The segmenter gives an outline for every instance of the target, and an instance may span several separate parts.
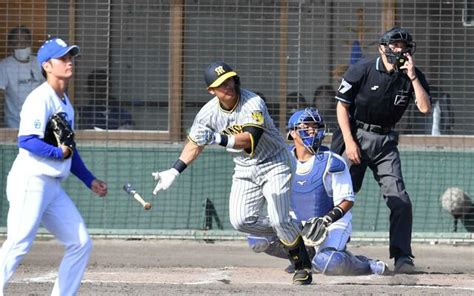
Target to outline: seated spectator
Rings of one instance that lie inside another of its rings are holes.
[[[115,98],[109,95],[107,91],[108,81],[108,76],[106,70],[96,69],[91,72],[88,77],[88,92],[90,96],[87,106],[82,108],[80,126],[83,129],[132,129],[134,123],[133,122],[131,114],[126,110],[120,106],[120,102]]]
[[[0,62],[0,89],[4,91],[4,116],[5,126],[11,128],[19,128],[20,114],[23,104],[30,92],[41,84],[45,80],[40,71],[36,57],[32,55],[32,38],[30,30],[26,27],[22,26],[12,28],[8,34],[8,44],[9,56],[4,59]]]

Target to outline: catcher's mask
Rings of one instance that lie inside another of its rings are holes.
[[[204,76],[205,81],[208,89],[220,86],[223,82],[229,78],[233,77],[235,83],[236,93],[238,94],[240,91],[240,79],[236,72],[227,64],[223,62],[215,62],[208,66],[205,71]]]
[[[386,55],[387,59],[390,64],[394,65],[395,70],[399,71],[398,70],[406,61],[405,53],[412,55],[416,52],[416,44],[413,40],[412,36],[406,29],[398,27],[394,27],[386,32],[381,36],[379,40],[379,44],[384,46],[384,54]],[[391,49],[389,47],[390,44],[396,43],[397,42],[402,42],[406,45],[405,49],[399,52],[395,52]]]
[[[295,131],[299,134],[306,149],[308,149],[312,154],[316,154],[318,152],[324,138],[326,134],[326,126],[322,117],[319,113],[317,109],[313,108],[308,108],[295,112],[290,118],[288,124],[288,140],[293,140],[293,137],[291,135],[291,131]]]

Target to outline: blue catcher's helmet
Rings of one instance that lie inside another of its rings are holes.
[[[287,127],[289,131],[288,136],[288,140],[293,140],[291,133],[292,130],[297,131],[302,140],[304,145],[311,153],[316,154],[318,151],[326,134],[326,126],[322,117],[319,113],[317,109],[313,108],[308,108],[296,111],[289,119]]]

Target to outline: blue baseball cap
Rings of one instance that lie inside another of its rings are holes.
[[[48,61],[53,58],[58,58],[62,57],[68,53],[69,53],[73,56],[79,55],[79,48],[77,45],[73,45],[69,46],[66,42],[59,38],[54,38],[49,40],[45,41],[38,51],[37,58],[41,70],[42,68],[42,64]]]

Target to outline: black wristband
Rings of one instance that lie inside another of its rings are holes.
[[[221,134],[221,140],[219,144],[220,145],[224,147],[226,147],[228,143],[228,136],[223,134]]]
[[[173,164],[172,168],[176,169],[179,173],[183,172],[187,167],[187,164],[182,161],[183,160],[177,159],[177,161]]]
[[[325,215],[331,219],[330,223],[332,223],[338,220],[343,217],[345,213],[344,212],[340,207],[336,206],[327,214]]]
[[[417,80],[418,77],[416,75],[415,78],[411,79],[410,77],[410,79],[412,82],[416,80]]]

